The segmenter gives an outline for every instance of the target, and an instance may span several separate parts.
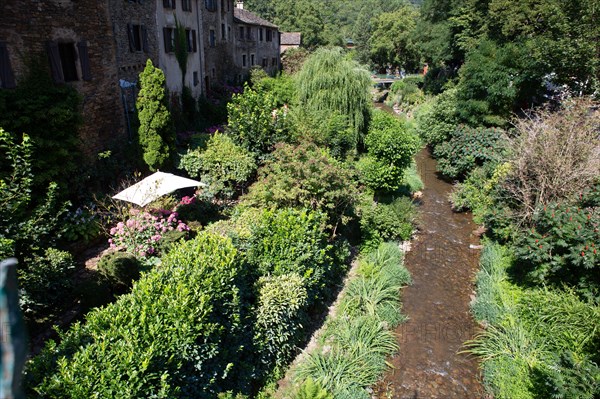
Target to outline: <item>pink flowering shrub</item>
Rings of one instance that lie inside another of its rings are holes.
[[[108,241],[112,249],[122,249],[138,257],[158,256],[160,251],[160,241],[167,232],[176,230],[182,232],[189,231],[189,227],[178,218],[178,213],[165,210],[159,210],[154,214],[148,212],[130,209],[130,218],[124,222],[120,222],[110,230],[111,237]]]

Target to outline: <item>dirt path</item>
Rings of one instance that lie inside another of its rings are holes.
[[[394,366],[374,389],[375,398],[418,399],[484,398],[479,380],[479,372],[477,362],[469,356],[456,353],[465,348],[461,345],[476,334],[477,327],[469,312],[469,304],[473,289],[473,278],[477,270],[479,250],[473,248],[479,244],[479,239],[472,232],[478,227],[472,222],[470,214],[456,214],[451,211],[447,198],[452,186],[438,178],[435,169],[435,162],[424,149],[417,157],[418,168],[426,187],[423,192],[421,211],[422,229],[406,257],[406,265],[413,277],[413,285],[404,289],[402,295],[404,312],[410,320],[397,328],[400,348],[399,354],[389,361]]]

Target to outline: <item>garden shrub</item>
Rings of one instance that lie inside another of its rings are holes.
[[[375,112],[365,140],[365,145],[367,149],[367,156],[359,162],[358,167],[366,184],[372,189],[390,192],[398,189],[402,185],[405,170],[411,165],[412,159],[419,148],[420,143],[418,137],[408,127],[395,117],[383,112]]]
[[[194,239],[181,244],[166,256],[161,267],[148,272],[134,287],[131,293],[121,296],[117,302],[89,313],[85,324],[76,323],[65,333],[61,333],[61,343],[48,342],[45,349],[27,366],[26,375],[28,397],[61,398],[119,397],[124,398],[202,398],[215,397],[217,392],[233,389],[234,382],[243,372],[237,367],[240,363],[241,309],[238,281],[242,266],[236,250],[228,239],[209,234],[201,234]]]
[[[112,252],[102,256],[98,263],[98,269],[100,273],[114,285],[127,288],[132,286],[132,282],[138,279],[140,275],[141,263],[135,256],[124,252]]]
[[[434,148],[439,144],[447,140],[455,130],[456,127],[459,123],[456,107],[456,89],[449,89],[420,106],[415,115],[415,125],[417,132],[425,144]]]
[[[285,110],[278,110],[275,98],[271,93],[254,90],[245,85],[243,93],[233,95],[231,102],[227,104],[228,116],[228,124],[225,132],[231,136],[234,142],[254,154],[255,158],[260,159],[272,151],[276,143],[290,140],[286,117]]]
[[[140,124],[138,132],[140,144],[143,150],[143,157],[150,170],[154,171],[167,165],[171,157],[175,142],[175,130],[169,110],[167,108],[167,100],[165,92],[165,76],[161,69],[153,67],[152,61],[148,59],[145,69],[140,75],[140,90],[136,103]]]
[[[450,135],[447,141],[441,143],[436,146],[433,152],[434,157],[438,160],[438,169],[445,175],[451,178],[463,178],[472,170],[487,163],[494,165],[500,162],[505,156],[507,144],[505,135],[503,131],[497,128],[471,128],[460,124]]]
[[[331,155],[338,160],[343,160],[349,155],[356,153],[357,147],[356,136],[348,118],[338,111],[320,110],[311,110],[297,106],[290,114],[293,128],[296,132],[297,136],[312,142],[319,146],[323,146],[329,148]]]
[[[306,143],[295,147],[287,144],[279,144],[272,155],[273,159],[267,162],[259,171],[259,180],[250,187],[249,192],[244,198],[245,202],[254,206],[283,208],[288,207],[306,208],[320,211],[328,215],[328,226],[335,234],[337,226],[345,223],[353,216],[354,208],[358,199],[358,190],[354,183],[353,173],[342,164],[334,159],[324,150],[319,148],[313,144]]]
[[[188,151],[180,160],[179,168],[183,169],[193,178],[199,178],[209,186],[203,189],[203,193],[210,197],[216,196],[230,198],[244,186],[256,169],[256,163],[252,154],[244,148],[235,144],[231,137],[220,133],[216,133],[208,140],[206,149],[202,150],[198,149]]]
[[[271,94],[275,100],[275,104],[277,107],[281,107],[285,105],[292,105],[296,103],[296,98],[297,96],[295,83],[292,77],[286,74],[282,74],[275,77],[263,77],[256,81],[252,80],[253,88],[258,91]]]
[[[255,269],[259,276],[265,276],[269,275],[278,276],[295,273],[303,278],[309,293],[309,303],[312,304],[316,298],[321,296],[333,277],[334,266],[330,254],[332,247],[327,241],[328,236],[325,232],[326,216],[319,212],[286,208],[278,210],[263,210],[249,227],[246,256],[249,263]]]
[[[71,253],[52,248],[48,248],[42,251],[36,251],[26,257],[17,270],[20,289],[20,303],[25,315],[31,318],[46,317],[53,315],[72,298],[70,294],[72,286],[71,277],[75,268],[75,262]]]
[[[418,80],[412,77],[408,77],[393,83],[390,88],[390,93],[386,102],[389,105],[398,104],[402,110],[406,111],[409,110],[425,101],[425,97],[423,93],[420,89]],[[421,82],[422,84],[422,77]]]
[[[598,178],[600,169],[600,140],[598,140],[598,129],[600,125],[600,110],[590,99],[580,98],[566,101],[556,113],[544,108],[526,118],[520,119],[514,123],[519,134],[509,143],[512,150],[510,161],[511,165],[510,172],[502,185],[506,201],[514,210],[517,223],[530,222],[537,209],[553,202],[573,203],[587,189],[593,186]]]
[[[294,398],[295,399],[333,399],[333,396],[318,383],[309,377],[301,384]]]
[[[373,248],[377,248],[382,242],[390,240],[407,240],[411,238],[415,226],[417,210],[410,199],[405,197],[400,197],[395,199],[390,204],[382,203],[374,203],[370,201],[361,205],[361,213],[360,224],[363,246]]]
[[[297,350],[297,346],[303,338],[303,327],[306,323],[308,299],[308,294],[302,277],[294,273],[261,277],[257,283],[258,292],[254,341],[260,355],[261,361],[266,367],[270,368],[274,366],[282,370],[294,356]]]
[[[582,206],[587,197],[580,202],[574,205],[554,203],[537,210],[532,221],[534,227],[521,233],[515,244],[517,258],[521,261],[521,266],[527,273],[529,278],[537,284],[567,284],[578,287],[582,293],[598,298],[600,294],[600,233],[598,227],[600,223],[600,202],[595,201],[587,206]],[[595,189],[600,192],[600,186]]]

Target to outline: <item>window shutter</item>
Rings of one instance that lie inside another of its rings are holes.
[[[193,42],[193,52],[197,52],[197,38],[196,31],[194,30],[192,30]]]
[[[163,34],[165,50],[166,53],[170,53],[172,50],[172,46],[169,28],[164,27],[166,28],[163,28]]]
[[[142,25],[141,27],[142,39],[142,49],[144,53],[148,53],[149,49],[148,42],[148,34],[145,25]]]
[[[10,61],[10,60],[6,43],[0,43],[0,81],[1,87],[9,89],[16,87],[16,84]]]
[[[134,52],[135,50],[134,33],[133,29],[133,25],[130,23],[128,23],[127,26],[127,33],[128,37],[129,45],[130,52]]]
[[[61,63],[59,50],[58,47],[58,43],[54,42],[48,42],[48,53],[49,57],[52,76],[54,82],[59,83],[64,83],[65,81]]]
[[[89,57],[88,50],[87,41],[80,41],[77,45],[79,53],[79,56],[82,74],[82,79],[85,81],[91,81],[91,73]]]
[[[171,0],[163,0],[163,7],[168,8],[170,7],[170,4]]]

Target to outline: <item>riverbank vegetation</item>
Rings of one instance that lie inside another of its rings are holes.
[[[229,122],[212,135],[191,135],[188,148],[179,155],[181,172],[211,184],[190,196],[161,198],[142,209],[124,207],[120,204],[105,205],[112,253],[100,258],[98,276],[85,304],[98,307],[53,339],[27,364],[25,380],[28,397],[66,398],[101,396],[183,398],[268,396],[273,392],[268,387],[284,375],[290,362],[324,320],[328,307],[336,298],[352,261],[359,257],[358,275],[350,280],[335,320],[329,320],[325,339],[335,343],[334,351],[318,355],[295,376],[294,385],[328,392],[338,397],[339,392],[366,395],[365,387],[374,382],[386,367],[385,357],[397,348],[390,329],[404,319],[400,312],[399,289],[410,282],[397,241],[410,238],[415,227],[416,211],[405,190],[420,185],[413,172],[407,173],[420,142],[408,123],[374,110],[368,100],[369,73],[342,56],[341,50],[317,50],[297,76],[276,79],[255,73],[252,81],[228,103]],[[310,82],[337,74],[350,83],[342,93]],[[15,147],[15,180],[24,174],[18,171],[21,148]],[[352,366],[363,373],[363,380],[353,380]],[[360,166],[365,158],[379,168],[367,169]],[[303,134],[309,125],[311,134]]]

